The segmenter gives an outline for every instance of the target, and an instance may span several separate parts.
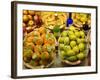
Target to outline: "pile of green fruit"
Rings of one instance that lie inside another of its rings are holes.
[[[86,47],[87,43],[86,42],[85,35],[84,31],[80,30],[77,30],[74,26],[70,26],[69,29],[62,32],[58,40],[59,44],[59,49],[60,53],[59,53],[62,60],[66,60],[71,62],[75,62],[76,61],[81,60],[81,61],[85,59],[86,55]]]

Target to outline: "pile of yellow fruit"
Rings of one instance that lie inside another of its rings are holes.
[[[90,28],[91,22],[91,15],[90,14],[82,13],[72,13],[73,24],[77,26],[78,27],[82,27],[83,24],[88,24]]]

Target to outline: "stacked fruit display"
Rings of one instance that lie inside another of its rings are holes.
[[[65,28],[66,26],[66,21],[68,14],[69,13],[61,12],[42,12],[41,14],[42,18],[41,16],[43,23],[44,21],[44,26],[45,24],[46,28],[53,29],[56,25],[60,25],[59,28],[62,29],[60,28]]]
[[[72,14],[71,18],[73,19],[73,23],[68,26],[66,26],[67,22],[68,16],[69,13],[61,12],[46,12],[30,10],[23,10],[23,30],[23,58],[24,66],[28,68],[42,68],[49,67],[53,64],[55,63],[55,64],[59,63],[58,65],[54,65],[51,67],[58,67],[59,65],[61,66],[63,65],[59,62],[65,62],[66,64],[73,65],[77,65],[79,64],[86,59],[88,53],[88,49],[87,47],[88,43],[87,42],[91,40],[89,36],[90,36],[90,32],[88,35],[88,39],[87,36],[86,31],[88,32],[86,25],[90,25],[91,23],[90,14],[78,13],[70,13]],[[83,24],[85,24],[86,32],[85,29],[81,27],[83,27]],[[60,61],[59,59],[60,57]],[[90,28],[89,29],[90,31]]]
[[[38,28],[37,30],[33,31],[27,35],[24,39],[24,45],[23,43],[24,47],[23,58],[25,64],[24,64],[26,67],[33,68],[34,65],[34,67],[38,66],[39,67],[40,65],[40,69],[42,67],[49,67],[48,65],[52,64],[54,59],[53,60],[55,53],[55,39],[54,35],[47,30],[43,27]],[[27,66],[28,65],[30,66]]]
[[[67,30],[64,30],[61,34],[61,35],[58,40],[59,44],[59,50],[60,48],[59,52],[60,51],[59,53],[62,60],[66,60],[72,63],[73,62],[79,61],[80,60],[81,61],[85,59],[86,55],[86,46],[87,48],[86,43],[85,35],[84,31],[77,30],[74,26],[69,26],[71,27]]]
[[[35,11],[31,10],[23,10],[23,23],[22,27],[23,25],[23,30],[24,36],[35,29],[37,27],[41,27],[42,25],[42,21],[40,16],[40,12]]]

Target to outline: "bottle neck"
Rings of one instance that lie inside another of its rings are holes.
[[[69,14],[69,18],[71,18],[72,14],[70,12]]]

